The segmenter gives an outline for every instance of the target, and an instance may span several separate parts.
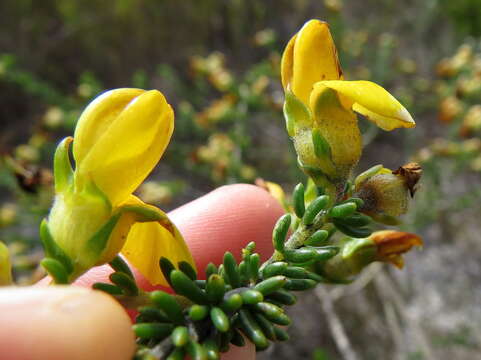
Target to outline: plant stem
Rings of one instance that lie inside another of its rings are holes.
[[[327,216],[327,211],[323,210],[316,216],[313,223],[309,225],[305,225],[301,222],[298,228],[289,237],[285,243],[285,250],[292,250],[300,248],[309,237],[313,235],[316,231],[321,229],[325,225]],[[266,262],[262,264],[261,268],[263,268],[267,265],[274,262],[283,260],[283,255],[280,251],[275,251],[272,255]]]

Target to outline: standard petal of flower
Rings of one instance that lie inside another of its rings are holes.
[[[94,182],[107,196],[114,207],[125,200],[140,184],[158,162],[168,144],[173,131],[173,125],[174,117],[172,109],[160,92],[153,90],[144,93],[131,102],[118,116],[106,132],[95,144],[78,168],[77,178],[81,179],[90,177]]]
[[[293,63],[294,45],[297,37],[296,33],[289,41],[286,47],[282,56],[281,63],[281,78],[282,84],[285,90],[287,90],[288,86],[292,79],[293,71]]]
[[[315,83],[324,80],[337,80],[342,79],[342,72],[339,62],[335,45],[329,30],[327,23],[317,20],[311,20],[304,25],[297,35],[295,40],[293,52],[292,77],[290,83],[292,92],[307,105],[310,97],[309,96]]]
[[[381,128],[388,131],[398,128],[410,128],[415,126],[415,122],[409,113],[400,102],[396,100],[390,93],[380,86],[372,82],[366,81],[321,81],[314,86],[325,86],[334,90],[343,96],[348,98],[353,102],[352,107],[353,110],[365,116],[370,120],[374,122]]]
[[[73,145],[73,152],[75,160],[78,164],[84,159],[93,146],[107,130],[112,123],[128,104],[134,99],[146,91],[145,90],[128,88],[121,88],[108,91],[99,96],[87,106],[78,120],[75,131],[75,141]]]

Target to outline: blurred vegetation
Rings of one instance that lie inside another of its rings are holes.
[[[287,191],[302,177],[285,131],[281,110],[283,95],[278,74],[281,53],[290,36],[308,19],[315,17],[328,21],[335,37],[346,78],[376,81],[394,93],[412,113],[418,124],[417,131],[382,133],[361,119],[366,147],[362,163],[382,163],[395,169],[410,157],[424,165],[424,179],[405,227],[425,234],[428,249],[452,240],[458,232],[470,232],[465,216],[476,218],[480,216],[481,128],[481,9],[477,0],[405,0],[320,0],[234,0],[218,1],[120,0],[113,2],[93,0],[87,2],[63,0],[2,0],[0,6],[0,239],[8,244],[13,255],[15,276],[19,283],[31,283],[43,275],[37,268],[40,257],[37,228],[52,202],[52,152],[61,138],[72,133],[76,121],[84,106],[102,90],[118,87],[156,88],[164,92],[176,111],[176,130],[173,140],[155,173],[137,192],[143,199],[169,209],[225,183],[252,182],[259,178],[281,183]],[[444,332],[430,329],[432,346],[481,348],[471,338],[472,328],[461,327]],[[291,344],[293,350],[274,350],[276,355],[307,357],[318,359],[337,358],[334,343],[322,340],[305,347],[310,355],[295,352],[302,346]],[[352,340],[360,358],[385,358],[395,340],[386,338],[372,349],[359,338]],[[436,358],[424,347],[406,350],[404,358]],[[347,316],[353,328],[361,320]],[[472,256],[481,252],[478,247]]]

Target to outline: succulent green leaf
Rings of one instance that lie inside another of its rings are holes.
[[[160,323],[139,323],[133,325],[133,329],[137,337],[142,338],[154,338],[158,340],[162,339],[168,336],[172,331],[174,327],[172,324]]]
[[[165,313],[170,320],[179,325],[184,325],[184,318],[181,307],[173,296],[162,291],[155,291],[150,294],[151,301]]]
[[[329,196],[325,195],[321,195],[311,202],[307,208],[304,215],[302,220],[304,225],[308,225],[312,224],[315,218],[321,210],[323,210],[327,205],[329,201]]]
[[[298,218],[302,218],[305,212],[305,191],[304,186],[302,183],[298,183],[294,189],[292,196],[293,205],[295,214]]]
[[[67,271],[64,266],[61,262],[55,259],[47,257],[43,259],[40,263],[43,267],[53,279],[56,284],[68,284],[68,275]]]
[[[173,289],[175,290],[177,294],[182,295],[186,297],[195,303],[205,305],[209,303],[208,297],[205,292],[196,285],[193,280],[189,278],[186,274],[179,270],[173,270],[170,274],[170,278]]]
[[[282,253],[284,250],[284,245],[285,241],[291,222],[291,214],[286,214],[280,217],[274,227],[273,232],[273,242],[275,250],[276,250]]]
[[[126,295],[130,296],[134,296],[138,295],[139,291],[134,279],[128,275],[122,272],[115,272],[111,274],[110,274],[109,278],[111,282],[120,287],[125,294]]]

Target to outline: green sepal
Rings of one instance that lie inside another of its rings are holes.
[[[94,283],[92,286],[93,289],[102,291],[107,293],[111,295],[122,295],[123,293],[122,289],[119,287],[115,285],[107,283]]]
[[[48,225],[47,220],[43,219],[40,225],[40,236],[45,253],[46,257],[55,259],[61,263],[65,269],[69,276],[73,271],[73,265],[70,259],[60,247],[56,243],[51,235]]]
[[[304,186],[301,182],[295,186],[292,196],[292,199],[294,211],[296,215],[298,218],[302,218],[305,212],[305,191]]]
[[[128,275],[122,272],[115,272],[111,274],[110,274],[109,278],[111,282],[120,287],[125,294],[125,295],[132,296],[136,296],[139,294],[139,290],[136,284],[134,279]]]
[[[278,261],[270,264],[266,265],[262,271],[262,275],[264,279],[266,279],[277,275],[281,275],[283,274],[285,269],[287,268],[288,264],[285,262]]]
[[[189,332],[188,331],[187,327],[183,326],[177,326],[173,331],[171,335],[173,345],[177,347],[181,347],[187,344],[190,340]]]
[[[132,325],[133,330],[137,337],[150,339],[151,338],[155,338],[156,340],[160,340],[170,335],[174,327],[172,324],[162,323],[140,323]]]
[[[241,326],[242,331],[251,342],[255,344],[256,348],[261,350],[267,348],[269,344],[267,339],[265,335],[259,325],[255,320],[249,310],[245,309],[241,309],[239,312],[239,319]]]
[[[68,279],[69,275],[63,264],[59,261],[53,258],[48,257],[43,259],[42,259],[40,263],[43,267],[53,279],[56,284],[67,284],[69,283]]]
[[[356,188],[362,183],[366,180],[377,174],[383,169],[383,165],[379,164],[378,164],[361,173],[355,178],[354,183],[355,188]]]
[[[172,286],[176,293],[185,297],[198,304],[205,305],[209,304],[209,300],[205,292],[196,285],[193,280],[189,278],[186,274],[179,270],[173,270],[170,274],[170,278]]]
[[[155,222],[167,218],[161,214],[157,211],[147,206],[139,205],[133,205],[129,204],[127,205],[123,205],[120,209],[121,212],[130,212],[139,216],[135,219],[140,222]]]
[[[283,112],[286,123],[286,128],[289,136],[295,136],[296,128],[298,126],[308,127],[312,122],[312,116],[310,111],[308,107],[289,90],[285,93],[285,100],[283,108]]]
[[[285,284],[287,280],[285,276],[279,275],[275,276],[274,276],[262,281],[255,285],[254,289],[258,291],[264,295],[265,296],[270,294],[282,288]],[[286,265],[283,272],[285,272],[287,267]]]
[[[286,214],[279,218],[274,227],[272,236],[273,240],[274,249],[282,253],[284,250],[284,245],[285,241],[291,222],[291,214]]]
[[[231,252],[226,252],[224,255],[223,266],[225,277],[226,282],[227,282],[232,285],[233,288],[236,288],[240,286],[240,276],[235,258],[234,257]]]
[[[216,329],[221,332],[226,332],[228,331],[230,327],[230,323],[229,319],[222,309],[218,307],[213,307],[210,311],[210,317]]]
[[[155,291],[150,294],[150,298],[152,302],[164,312],[170,320],[179,325],[183,325],[185,320],[182,312],[182,308],[176,300],[175,297],[162,291]]]
[[[285,326],[290,325],[291,321],[290,319],[284,312],[281,308],[271,303],[265,302],[261,302],[254,305],[253,306],[254,309],[262,313],[267,319],[276,324]]]
[[[210,275],[207,281],[206,288],[206,293],[207,297],[210,302],[216,303],[222,300],[223,297],[225,292],[225,284],[224,280],[221,276],[216,274],[211,274],[213,275]]]
[[[207,360],[207,355],[206,351],[203,346],[198,343],[194,341],[190,341],[187,345],[186,347],[187,351],[190,356],[192,360]]]
[[[304,243],[304,245],[313,246],[319,246],[324,245],[327,241],[329,234],[329,232],[325,230],[318,230],[307,239]]]
[[[194,304],[189,308],[188,315],[193,321],[200,321],[204,319],[208,315],[209,311],[209,307],[204,305],[200,305]]]
[[[109,264],[112,269],[117,272],[121,272],[124,273],[132,278],[134,278],[134,276],[130,268],[126,262],[118,255],[109,263]]]
[[[264,300],[263,294],[257,289],[249,289],[240,293],[241,296],[243,301],[243,304],[250,305],[251,305],[255,304]]]
[[[236,311],[243,305],[243,301],[241,295],[237,293],[233,293],[235,294],[225,294],[223,299],[219,306],[227,313],[232,313]]]
[[[329,196],[325,195],[321,195],[311,202],[308,206],[303,217],[302,221],[304,225],[308,225],[312,224],[315,218],[321,210],[322,210],[328,205],[329,201]]]
[[[252,315],[255,320],[259,326],[262,330],[267,339],[274,341],[276,340],[275,335],[274,329],[274,325],[260,313],[258,312],[252,312]]]
[[[71,185],[73,176],[73,171],[69,155],[70,144],[72,143],[73,139],[72,137],[65,137],[59,144],[56,149],[54,156],[54,169],[55,191],[57,193],[63,192]]]
[[[344,218],[353,214],[357,209],[357,204],[353,202],[348,202],[343,204],[337,205],[330,209],[329,214],[330,217],[335,218]]]
[[[283,289],[280,289],[276,291],[269,294],[267,298],[267,301],[273,300],[284,305],[290,305],[288,306],[294,305],[297,301],[297,297],[293,294],[288,291]]]
[[[311,248],[306,247],[302,247],[302,248],[291,250],[285,250],[284,255],[285,259],[289,262],[294,263],[303,263],[312,260],[316,258],[317,254],[316,250]]]
[[[326,139],[322,136],[320,129],[316,128],[314,128],[311,134],[314,151],[316,157],[321,158],[319,159],[326,158],[331,159],[331,148],[329,144]]]
[[[120,218],[121,214],[120,212],[111,217],[89,240],[85,243],[85,247],[92,256],[92,258],[96,259],[100,258],[101,254],[105,249],[108,243],[108,241],[113,230],[117,224]]]
[[[289,279],[284,286],[284,288],[290,291],[303,291],[314,288],[317,284],[318,283],[314,280],[310,279]]]
[[[286,341],[290,338],[287,332],[283,329],[275,326],[274,329],[276,341]]]

